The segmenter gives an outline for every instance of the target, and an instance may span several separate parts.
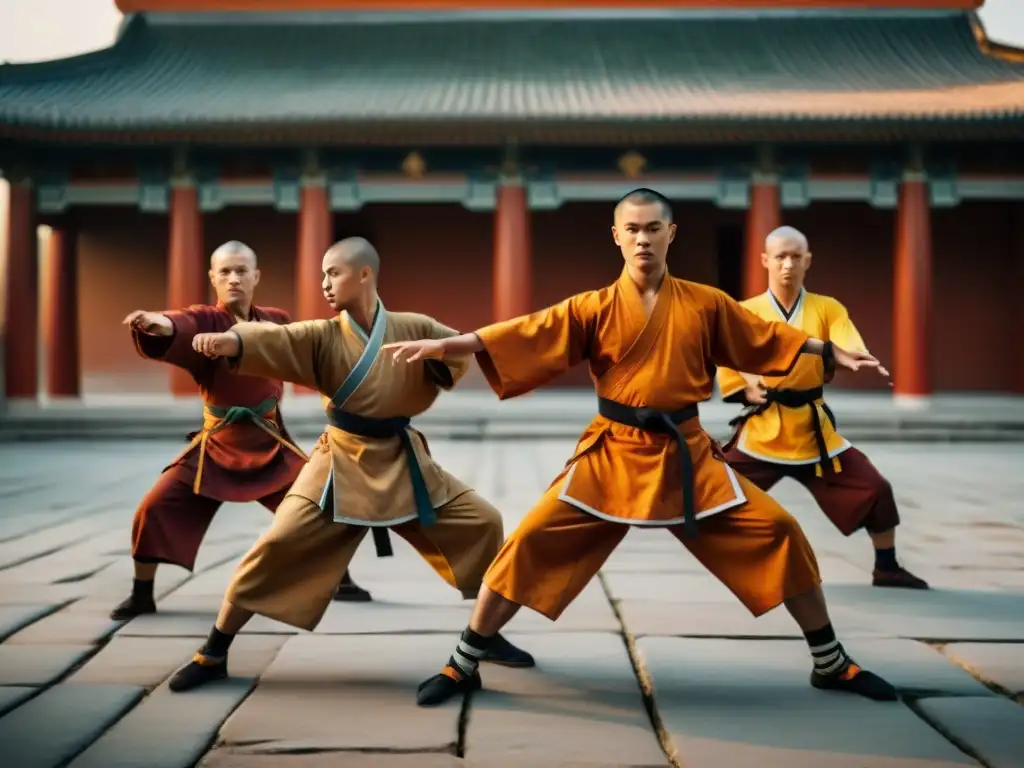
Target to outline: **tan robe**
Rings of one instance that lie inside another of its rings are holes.
[[[504,539],[500,513],[433,461],[424,436],[409,427],[415,454],[438,519],[433,526],[419,524],[404,444],[398,437],[367,439],[330,426],[276,514],[272,525],[243,559],[228,592],[228,599],[238,606],[305,629],[314,629],[329,604],[333,590],[369,525],[386,526],[410,542],[444,579],[468,596],[475,595],[485,571]],[[307,321],[280,326],[246,323],[233,327],[243,345],[235,364],[240,374],[285,380],[318,390],[326,406],[359,360],[368,335],[344,313],[335,319]],[[431,406],[442,388],[454,386],[468,368],[470,357],[446,359],[440,372],[435,364],[395,362],[388,352],[378,353],[365,379],[344,403],[344,410],[372,418],[414,417]],[[383,343],[425,338],[445,338],[458,334],[427,316],[409,313],[387,313]],[[333,471],[333,504],[323,496]]]
[[[684,494],[693,493],[699,536],[680,541],[756,615],[775,607],[785,598],[810,589],[820,582],[815,558],[796,521],[770,497],[730,468],[696,416],[677,425],[693,465],[694,485],[684,489],[680,470],[679,441],[669,436],[627,426],[598,415],[585,431],[565,468],[507,541],[484,579],[489,588],[554,620],[595,574],[631,526],[664,526],[679,537]],[[793,366],[808,335],[786,325],[764,322],[717,289],[666,276],[649,318],[637,288],[624,270],[618,282],[606,288],[577,295],[555,306],[477,331],[486,349],[477,358],[498,397],[512,397],[530,391],[586,359],[599,396],[627,405],[672,413],[710,398],[715,363],[764,374],[783,374]]]

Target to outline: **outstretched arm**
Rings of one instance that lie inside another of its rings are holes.
[[[544,384],[585,359],[589,344],[592,311],[588,294],[581,294],[544,310],[481,328],[475,332],[444,339],[433,339],[384,345],[393,353],[396,360],[423,360],[474,354],[488,382],[499,397],[505,399],[523,394]]]
[[[330,330],[330,321],[304,321],[282,325],[250,322],[237,324],[228,332],[197,335],[192,342],[196,351],[209,357],[227,357],[238,374],[287,381],[319,390],[320,354]]]
[[[196,376],[204,364],[204,358],[195,352],[192,346],[193,337],[198,333],[209,331],[214,328],[209,314],[199,306],[179,311],[155,312],[137,310],[126,316],[122,322],[129,327],[136,350],[144,358],[161,361],[184,369]]]

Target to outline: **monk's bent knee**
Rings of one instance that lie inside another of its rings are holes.
[[[899,525],[900,519],[891,483],[883,477],[879,478],[873,493],[874,498],[869,511],[863,521],[863,528],[870,533],[875,534],[886,532]]]

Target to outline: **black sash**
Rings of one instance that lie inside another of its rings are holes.
[[[678,445],[681,471],[681,483],[683,500],[684,533],[689,536],[697,536],[694,497],[694,474],[692,460],[684,438],[676,426],[699,415],[696,403],[674,412],[665,412],[646,407],[631,407],[599,396],[599,414],[605,418],[623,425],[655,433],[664,434],[675,439]]]
[[[399,437],[403,444],[413,487],[419,522],[425,526],[433,525],[436,521],[435,514],[421,469],[416,458],[412,442],[407,429],[410,423],[409,417],[372,418],[350,413],[330,405],[326,409],[328,421],[332,426],[348,433],[362,437],[382,439],[392,437]],[[386,527],[371,526],[378,557],[392,556],[393,552]]]
[[[811,389],[766,389],[766,403],[747,407],[735,418],[730,421],[728,425],[735,427],[734,440],[738,435],[739,431],[748,419],[763,412],[773,403],[789,408],[809,407],[812,415],[813,431],[820,458],[821,466],[823,471],[831,465],[829,454],[817,408],[814,403],[823,396],[823,387],[819,386]],[[830,408],[823,403],[822,408],[835,429],[837,428],[836,420]]]

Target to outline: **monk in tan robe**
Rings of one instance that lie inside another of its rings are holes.
[[[394,357],[418,366],[425,360],[475,353],[490,385],[503,400],[532,390],[587,359],[597,389],[599,414],[584,433],[571,459],[543,497],[508,539],[487,573],[471,621],[443,671],[420,685],[417,703],[430,706],[481,686],[477,663],[500,628],[525,604],[554,621],[583,589],[632,526],[665,527],[756,616],[784,604],[805,633],[814,662],[810,683],[819,688],[848,691],[878,699],[896,699],[894,687],[854,663],[837,640],[829,619],[815,556],[797,521],[772,498],[730,468],[699,422],[697,404],[711,397],[715,363],[764,374],[784,374],[802,354],[822,355],[826,345],[789,326],[760,320],[717,289],[670,277],[666,266],[667,252],[676,230],[668,201],[656,191],[640,189],[628,194],[616,207],[612,232],[626,265],[616,284],[572,297],[555,306],[459,336],[388,345]],[[835,364],[852,369],[880,367],[874,357],[833,347]]]
[[[834,376],[835,370],[826,367],[821,357],[806,355],[784,376],[759,376],[721,366],[717,372],[719,389],[725,400],[748,406],[731,423],[737,428],[724,453],[730,465],[765,492],[785,477],[795,479],[811,493],[826,516],[846,537],[861,529],[867,530],[874,546],[875,562],[871,583],[877,587],[928,589],[928,583],[901,567],[895,555],[895,531],[900,519],[892,487],[865,455],[839,434],[833,414],[823,399],[823,388]],[[804,282],[812,257],[806,237],[793,227],[782,227],[767,235],[762,261],[768,273],[768,290],[740,304],[767,321],[784,322],[809,334],[849,350],[868,351],[846,308],[833,297],[806,292]]]
[[[431,457],[425,438],[409,426],[410,418],[428,410],[442,389],[450,389],[464,374],[471,358],[464,354],[415,365],[397,364],[381,350],[384,343],[411,339],[453,337],[457,333],[425,315],[387,312],[377,294],[379,256],[369,241],[352,237],[329,248],[323,260],[323,290],[329,305],[340,314],[332,319],[277,325],[243,322],[225,332],[196,335],[192,347],[211,358],[228,358],[237,374],[290,381],[321,392],[329,424],[316,449],[278,509],[271,526],[239,564],[209,638],[190,663],[175,673],[169,684],[173,691],[184,691],[227,675],[227,654],[233,638],[255,613],[307,630],[314,630],[330,603],[334,587],[368,530],[386,535],[375,537],[379,549],[388,547],[387,529],[406,539],[444,579],[469,599],[477,595],[484,573],[502,545],[503,525],[500,513],[465,484],[442,469]],[[511,666],[533,666],[533,658],[498,635],[486,660]]]
[[[111,619],[124,620],[156,611],[153,588],[159,563],[174,564],[191,571],[204,535],[222,503],[257,501],[274,512],[306,462],[305,453],[297,447],[285,428],[278,407],[283,389],[279,380],[236,375],[224,361],[213,361],[191,347],[196,334],[225,330],[244,320],[265,326],[290,322],[287,313],[279,309],[253,305],[253,295],[261,277],[255,253],[242,242],[230,241],[212,253],[209,277],[217,296],[217,305],[194,305],[182,310],[158,312],[136,311],[125,317],[139,355],[185,369],[198,384],[204,407],[203,429],[189,436],[189,445],[167,466],[135,512],[132,529],[132,555],[134,562],[134,581],[131,595],[111,611]],[[352,582],[346,575],[336,592],[338,599],[369,601],[370,595]]]

